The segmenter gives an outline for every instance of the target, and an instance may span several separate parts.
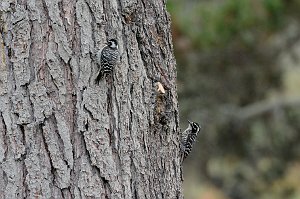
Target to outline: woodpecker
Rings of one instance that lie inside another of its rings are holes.
[[[98,83],[104,75],[108,74],[112,72],[117,62],[119,57],[118,44],[117,40],[115,39],[110,39],[109,41],[108,39],[107,45],[102,49],[100,57],[100,63],[101,67],[99,72],[96,78],[96,83]]]
[[[183,132],[181,136],[182,154],[182,161],[188,156],[192,149],[193,145],[196,140],[198,133],[201,129],[200,125],[194,122],[192,122],[188,120],[189,124],[188,128]]]

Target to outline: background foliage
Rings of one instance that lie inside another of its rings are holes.
[[[269,199],[293,199],[300,198],[300,80],[300,0],[294,0],[168,0],[168,8],[172,17],[173,36],[178,66],[178,78],[181,124],[182,129],[187,127],[187,118],[198,122],[202,125],[202,132],[199,136],[194,150],[184,164],[185,188],[186,199],[251,199],[256,198]]]

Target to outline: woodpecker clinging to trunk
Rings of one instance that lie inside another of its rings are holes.
[[[96,83],[99,83],[103,76],[112,72],[119,58],[118,43],[116,39],[111,39],[107,41],[107,46],[104,47],[101,52],[100,59],[100,70],[96,78]]]
[[[188,120],[189,124],[188,128],[182,133],[181,137],[181,141],[182,157],[182,161],[188,156],[192,149],[193,145],[196,140],[198,133],[201,129],[200,125],[194,122],[192,122]]]

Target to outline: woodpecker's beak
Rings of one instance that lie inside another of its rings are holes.
[[[193,123],[189,120],[188,119],[189,124],[191,124]]]

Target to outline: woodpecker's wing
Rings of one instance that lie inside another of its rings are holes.
[[[119,52],[118,54],[118,50],[111,49],[111,48],[107,46],[103,48],[101,55],[101,69],[103,73],[107,73],[111,72],[116,64],[118,58]]]
[[[101,71],[109,70],[111,56],[110,58],[110,49],[107,45],[106,47],[104,47],[101,53]]]
[[[186,144],[188,137],[190,129],[188,127],[183,133],[182,131],[181,138],[181,143],[183,151],[184,151],[184,148]]]

